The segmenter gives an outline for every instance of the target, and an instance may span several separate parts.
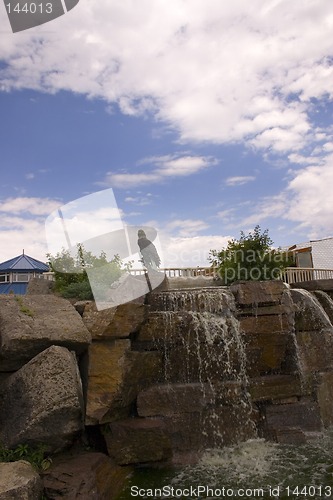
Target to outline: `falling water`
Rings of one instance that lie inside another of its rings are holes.
[[[200,417],[201,435],[201,447],[216,447],[255,436],[254,425],[251,418],[252,406],[247,391],[246,359],[244,345],[237,318],[234,295],[227,289],[214,287],[206,289],[164,292],[152,296],[151,303],[152,310],[150,320],[153,327],[157,347],[163,352],[164,362],[164,383],[168,385],[171,392],[179,384],[200,384],[203,396],[206,403]]]

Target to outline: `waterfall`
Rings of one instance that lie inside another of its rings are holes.
[[[161,387],[168,388],[170,400],[182,390],[185,397],[190,388],[200,394],[200,402],[193,399],[193,407],[184,411],[181,404],[177,408],[173,408],[173,425],[176,425],[178,434],[183,434],[183,447],[190,446],[192,442],[187,442],[194,422],[201,427],[201,436],[198,442],[198,447],[218,447],[251,437],[255,435],[252,419],[252,407],[247,390],[248,382],[246,371],[246,358],[244,345],[237,318],[234,295],[226,288],[213,288],[163,292],[152,295],[150,303],[151,311],[148,323],[141,333],[141,340],[150,335],[156,348],[163,353],[163,375]]]

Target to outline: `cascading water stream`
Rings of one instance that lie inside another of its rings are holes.
[[[229,290],[215,287],[207,289],[165,292],[153,296],[151,306],[157,345],[163,346],[164,368],[164,382],[168,387],[170,392],[179,388],[179,384],[195,384],[200,385],[204,406],[200,414],[201,435],[201,447],[217,447],[255,435],[254,425],[251,419],[252,407],[247,391],[246,358],[244,344],[236,315],[236,308],[233,294]]]

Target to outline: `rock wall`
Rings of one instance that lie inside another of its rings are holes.
[[[119,392],[117,397],[109,390],[107,419],[102,418],[104,436],[109,454],[119,463],[139,463],[155,461],[184,460],[208,446],[221,446],[259,435],[283,443],[303,443],[313,434],[332,424],[333,412],[332,396],[333,390],[333,354],[332,299],[324,292],[309,293],[303,290],[292,290],[281,282],[243,282],[226,289],[222,287],[198,290],[173,290],[151,295],[141,322],[128,329],[127,344],[122,346],[118,367],[126,365],[126,355],[138,353],[144,363],[144,355],[154,355],[157,363],[154,376],[132,387],[131,405],[124,405],[128,412],[122,420],[119,411],[119,401],[126,401],[124,389],[129,383],[117,383]],[[121,347],[116,342],[126,342],[123,336],[113,343],[113,353]],[[151,455],[147,456],[147,443],[153,443]],[[124,381],[126,377],[123,372],[119,377]]]
[[[282,443],[304,443],[311,435],[333,424],[333,300],[326,292],[291,289],[281,282],[240,282],[229,288],[219,287],[159,292],[116,308],[98,311],[93,302],[82,302],[73,307],[70,303],[51,294],[0,297],[0,441],[7,446],[47,444],[48,452],[58,454],[60,460],[43,476],[48,498],[79,498],[88,492],[99,491],[97,498],[110,498],[111,487],[118,487],[128,470],[123,465],[175,462],[188,462],[206,447],[223,446],[259,435]],[[79,463],[85,471],[86,482],[63,482],[60,475],[67,465],[76,471]],[[67,448],[81,442],[79,453],[66,458]],[[97,451],[90,459],[83,453],[82,442]]]

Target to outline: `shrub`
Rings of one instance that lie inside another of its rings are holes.
[[[292,259],[286,252],[282,252],[281,249],[272,249],[273,242],[268,234],[268,230],[261,232],[261,228],[258,224],[247,236],[242,232],[239,240],[233,239],[228,242],[227,247],[219,251],[211,249],[209,259],[212,265],[218,268],[218,273],[224,284],[227,285],[239,280],[254,280],[252,281],[280,279],[281,271],[292,264]]]

